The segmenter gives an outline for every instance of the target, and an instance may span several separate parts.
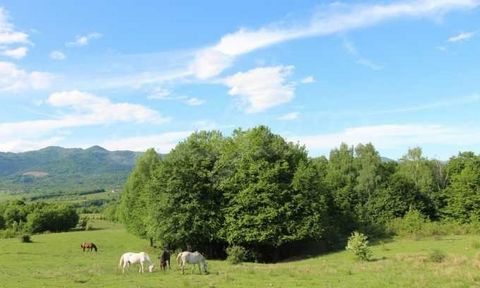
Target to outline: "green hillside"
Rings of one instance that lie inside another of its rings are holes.
[[[43,192],[47,193],[88,191],[102,189],[108,190],[120,188],[125,181],[134,165],[139,153],[130,151],[110,151],[98,146],[94,146],[87,149],[73,148],[49,147],[40,150],[21,153],[0,153],[0,192],[20,193]]]

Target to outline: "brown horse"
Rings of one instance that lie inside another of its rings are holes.
[[[96,253],[97,251],[97,247],[94,243],[90,242],[85,242],[80,245],[80,246],[83,250],[84,252],[86,248],[88,250],[91,250],[89,251],[95,250]]]
[[[166,270],[168,264],[168,266],[169,270],[170,268],[170,251],[169,251],[166,249],[164,249],[159,257],[158,257],[160,261],[160,269],[164,271]]]

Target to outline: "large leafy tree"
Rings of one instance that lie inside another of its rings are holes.
[[[147,224],[149,208],[152,203],[150,200],[150,195],[152,192],[150,189],[150,182],[153,176],[153,172],[161,162],[161,159],[154,149],[148,149],[143,155],[139,157],[135,167],[128,179],[121,197],[120,208],[121,213],[120,215],[128,231],[136,235],[144,238],[148,237],[147,232]]]
[[[356,183],[357,172],[354,161],[354,149],[343,142],[339,148],[332,149],[330,153],[326,177],[326,181],[332,191],[335,203],[342,211],[349,212],[353,212],[355,203],[357,202],[356,195],[354,191]]]
[[[448,164],[447,169],[450,173],[450,185],[445,189],[445,194],[447,206],[443,210],[445,217],[462,222],[468,222],[472,220],[478,221],[480,218],[480,156],[476,156],[472,153],[460,153],[458,156],[451,159]]]
[[[322,220],[327,207],[319,189],[318,176],[313,166],[309,163],[305,149],[295,144],[288,143],[281,137],[272,133],[267,127],[261,126],[246,131],[236,130],[231,138],[225,146],[220,160],[217,166],[217,170],[221,176],[220,187],[224,192],[226,198],[224,235],[229,244],[245,246],[260,258],[264,257],[261,253],[278,252],[280,247],[287,244],[308,239],[319,239],[324,232]]]
[[[371,143],[364,145],[359,143],[355,148],[355,157],[354,162],[357,173],[356,182],[354,189],[356,193],[355,211],[360,222],[364,223],[368,223],[372,221],[371,217],[372,211],[371,212],[367,204],[376,197],[377,189],[381,182],[380,170],[381,168],[381,159],[378,153]]]
[[[215,173],[214,167],[220,156],[220,152],[224,139],[220,132],[213,131],[209,132],[202,131],[194,133],[184,141],[178,144],[163,160],[157,169],[150,186],[151,196],[150,200],[154,205],[150,208],[149,233],[165,245],[199,250],[211,255],[221,251],[224,243],[219,232],[224,222],[222,213],[223,197],[222,193],[217,186],[218,177]]]
[[[398,169],[396,173],[414,183],[415,186],[419,191],[424,199],[428,199],[429,203],[423,212],[431,218],[438,218],[439,210],[441,206],[441,194],[438,188],[432,162],[430,161],[422,155],[422,149],[418,147],[407,150],[407,154],[402,157],[399,162]]]

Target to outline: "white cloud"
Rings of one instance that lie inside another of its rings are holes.
[[[303,84],[308,84],[316,82],[315,78],[312,76],[308,76],[304,78],[300,81]]]
[[[66,59],[66,55],[62,52],[57,50],[53,50],[55,51],[52,51],[49,55],[50,58],[54,60],[62,60]]]
[[[15,64],[8,62],[0,62],[0,92],[19,92],[27,90],[40,90],[48,88],[54,80],[54,75],[46,72],[32,71],[31,72],[18,68]]]
[[[50,95],[44,103],[60,109],[61,116],[57,118],[5,123],[0,123],[0,150],[9,151],[24,151],[30,149],[31,147],[38,148],[45,146],[46,141],[52,145],[64,138],[56,135],[64,129],[70,128],[118,123],[132,123],[130,122],[161,124],[171,120],[162,116],[156,111],[142,105],[127,103],[113,103],[107,98],[97,96],[92,94],[74,90],[72,91],[57,92]]]
[[[206,79],[219,75],[222,71],[231,66],[236,57],[266,47],[283,42],[306,37],[314,37],[330,35],[370,26],[393,19],[404,17],[438,17],[452,10],[469,9],[475,8],[480,4],[479,0],[414,0],[385,4],[346,5],[342,4],[332,5],[327,10],[317,14],[307,24],[287,27],[283,26],[267,26],[256,30],[242,29],[224,36],[214,45],[206,48],[197,53],[195,59],[191,65],[190,70],[197,78]],[[359,64],[376,67],[366,59],[360,59]]]
[[[285,114],[277,118],[278,120],[289,121],[295,120],[298,119],[300,114],[297,112],[291,112],[286,114]]]
[[[20,44],[18,43],[24,44],[29,43],[28,38],[28,34],[16,30],[13,25],[9,20],[8,14],[4,8],[0,7],[0,45]]]
[[[115,139],[106,141],[100,144],[103,148],[104,147],[109,150],[124,150],[141,151],[145,151],[150,148],[155,148],[156,152],[164,154],[169,152],[181,141],[189,136],[193,131],[181,131],[179,132],[169,132],[160,134],[150,135],[135,137],[131,137]]]
[[[16,59],[20,59],[26,56],[28,48],[23,46],[14,48],[12,46],[16,44],[29,44],[28,34],[19,31],[15,29],[14,25],[9,21],[9,16],[6,10],[2,7],[0,7],[0,55],[10,57]]]
[[[28,49],[27,47],[17,47],[19,48],[9,49],[3,50],[1,53],[2,55],[10,57],[17,59],[20,59],[26,56]]]
[[[379,24],[386,21],[404,18],[430,18],[435,20],[449,12],[457,10],[464,10],[476,8],[480,4],[480,0],[410,0],[383,4],[345,4],[336,2],[329,5],[323,5],[321,10],[305,21],[299,18],[294,24],[285,21],[279,24],[271,24],[255,29],[242,28],[229,34],[223,35],[215,44],[190,51],[180,51],[176,57],[175,65],[163,65],[170,67],[163,71],[151,71],[132,75],[112,77],[108,79],[89,79],[85,87],[99,86],[103,88],[114,87],[126,87],[139,88],[149,85],[163,83],[171,83],[179,81],[190,81],[189,76],[204,80],[211,79],[223,73],[227,68],[231,67],[239,56],[280,43],[297,39],[309,37],[320,37],[338,34]],[[376,69],[382,68],[368,59],[363,58],[356,61],[361,65]]]
[[[50,137],[52,138],[40,139],[36,139],[33,141],[29,140],[17,139],[4,142],[0,142],[0,151],[17,152],[36,150],[49,146],[57,145],[64,139],[61,137]]]
[[[169,119],[162,116],[156,111],[142,105],[126,103],[113,103],[107,98],[100,97],[89,93],[74,90],[70,91],[58,92],[51,94],[47,101],[47,103],[55,107],[69,107],[78,113],[72,117],[77,120],[82,124],[98,124],[114,122],[119,122],[158,123],[166,123]]]
[[[265,67],[257,68],[244,72],[240,72],[228,77],[223,80],[224,84],[230,88],[228,94],[232,96],[236,96],[240,97],[241,106],[246,106],[246,113],[254,113],[263,111],[275,106],[291,101],[294,97],[294,84],[286,83],[286,79],[293,69],[293,66],[273,66],[271,67]]]
[[[454,145],[458,146],[459,143],[466,145],[480,144],[480,133],[478,128],[473,128],[453,127],[441,125],[410,124],[387,125],[365,126],[348,128],[341,132],[313,135],[291,137],[289,140],[303,144],[310,150],[329,150],[339,146],[341,142],[351,145],[355,145],[359,143],[373,143],[377,149],[390,149],[420,146],[428,144],[445,145]]]
[[[461,33],[456,35],[449,38],[448,37],[448,42],[455,42],[466,41],[473,37],[475,34],[475,32],[463,32]]]
[[[95,32],[93,32],[86,35],[82,35],[76,36],[75,40],[70,42],[67,42],[66,45],[68,47],[76,47],[85,46],[89,44],[91,40],[98,39],[102,37],[102,34]]]

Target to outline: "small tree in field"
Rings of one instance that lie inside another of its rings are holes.
[[[353,234],[349,237],[346,249],[353,252],[356,257],[360,260],[364,261],[368,261],[370,258],[372,253],[369,247],[368,246],[369,241],[367,240],[367,236],[359,232],[356,231],[352,233]]]

